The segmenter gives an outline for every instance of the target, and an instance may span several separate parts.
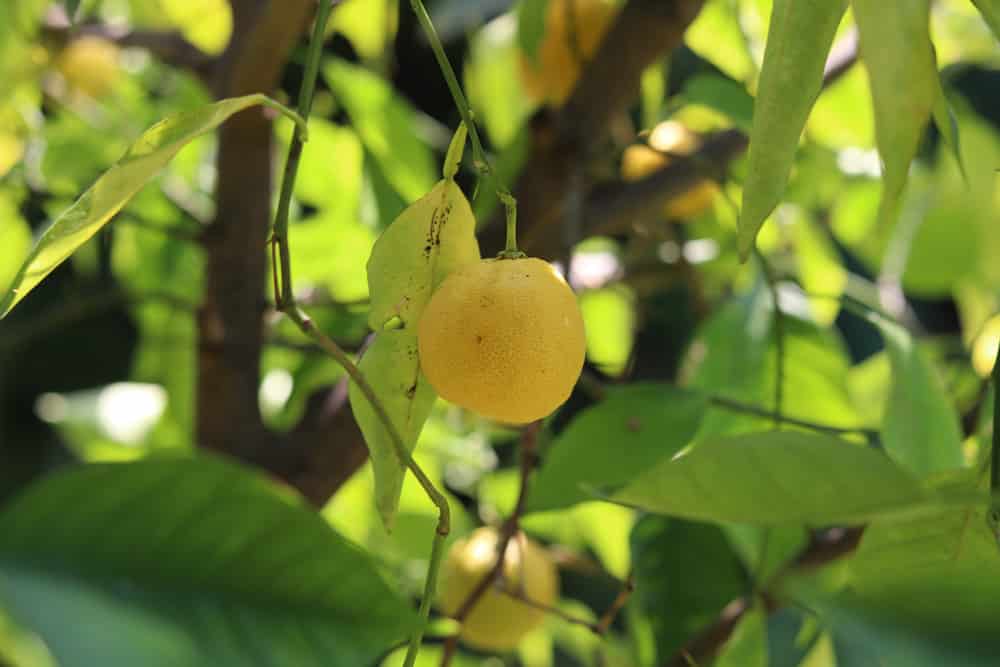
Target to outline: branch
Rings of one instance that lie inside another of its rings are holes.
[[[586,159],[603,138],[603,130],[615,113],[624,112],[631,99],[619,98],[618,94],[627,87],[635,91],[643,68],[679,44],[684,30],[702,4],[693,0],[654,3],[646,0],[633,0],[626,7],[583,76],[570,101],[553,122],[539,133],[545,139],[536,146],[516,192],[525,225],[522,230],[522,247],[529,255],[556,256],[561,252],[560,212],[565,207],[570,188],[571,163]],[[593,187],[584,204],[583,236],[627,231],[636,219],[657,215],[669,201],[680,197],[706,179],[721,180],[730,162],[743,154],[749,146],[749,139],[742,131],[731,129],[710,136],[698,151],[688,157],[672,159],[668,165],[637,181],[612,183]],[[853,31],[832,47],[825,70],[823,87],[832,85],[857,62],[857,35]],[[656,30],[660,41],[639,45],[631,44],[629,40]],[[619,68],[618,51],[624,54],[649,57],[641,69],[633,69],[638,62],[623,57]],[[498,236],[495,223],[483,238],[485,242],[496,244]],[[657,12],[650,4],[660,5]]]
[[[684,31],[701,9],[704,0],[630,0],[621,11],[593,57],[585,66],[576,87],[567,102],[536,134],[538,141],[519,179],[515,193],[522,225],[519,231],[522,250],[533,255],[558,255],[563,241],[559,223],[571,185],[572,164],[587,160],[604,140],[611,121],[626,111],[636,97],[641,76],[647,67],[681,44]],[[504,242],[504,227],[496,219],[485,232],[482,240],[485,248],[502,247]]]
[[[72,26],[61,4],[55,5],[47,12],[42,29],[50,36],[67,42],[87,36],[96,36],[124,47],[132,47],[144,49],[166,64],[192,71],[202,79],[207,81],[210,77],[217,60],[190,42],[178,31],[134,30],[122,25],[111,25],[91,22]]]
[[[235,115],[220,128],[217,161],[216,218],[203,233],[205,253],[205,293],[198,319],[199,338],[197,404],[197,435],[199,446],[252,463],[274,456],[269,450],[280,446],[281,438],[266,428],[259,412],[258,395],[266,306],[261,287],[266,284],[267,268],[265,245],[270,221],[273,163],[271,120],[257,109]],[[274,91],[288,55],[304,31],[315,2],[308,0],[232,0],[234,37],[213,71],[213,93],[219,98]]]

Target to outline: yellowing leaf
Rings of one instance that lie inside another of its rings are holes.
[[[388,414],[392,423],[409,451],[413,449],[437,395],[419,369],[416,331],[404,330],[381,330],[359,363],[359,368]],[[361,429],[370,453],[375,482],[376,504],[387,529],[391,528],[398,506],[406,469],[394,447],[392,437],[368,400],[357,385],[352,382],[349,389],[349,399],[357,422]]]
[[[371,299],[370,326],[378,332],[391,319],[398,317],[405,326],[414,325],[437,285],[452,271],[464,264],[476,261],[480,258],[478,243],[475,237],[475,220],[468,202],[460,188],[451,179],[443,179],[427,194],[404,210],[377,240],[368,263],[368,277]]]

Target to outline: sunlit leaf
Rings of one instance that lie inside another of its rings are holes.
[[[755,73],[756,67],[740,24],[739,12],[734,3],[720,2],[706,2],[697,17],[685,33],[685,44],[699,55],[707,60],[736,81],[746,82]]]
[[[860,52],[869,74],[875,114],[876,137],[884,169],[884,188],[879,211],[879,221],[884,227],[895,221],[899,199],[906,181],[909,166],[915,155],[926,125],[941,92],[934,53],[929,34],[929,0],[909,0],[905,2],[886,2],[882,0],[851,0],[860,33]]]
[[[42,636],[61,666],[68,667],[151,665],[155,667],[266,664],[368,664],[390,644],[402,638],[414,619],[407,603],[389,587],[370,557],[333,531],[315,512],[248,472],[213,458],[88,465],[44,479],[4,509],[0,520],[0,595],[16,619]],[[91,630],[80,633],[80,619],[88,619]]]
[[[694,520],[767,524],[797,522],[819,524],[863,522],[881,516],[887,516],[926,508],[933,500],[912,477],[882,454],[871,449],[819,434],[783,431],[711,439],[700,443],[670,461],[662,462],[613,495],[612,499],[650,511]]]
[[[824,65],[838,25],[846,9],[846,0],[776,0],[771,16],[771,20],[753,115],[746,179],[739,225],[739,247],[741,256],[746,259],[752,249],[758,230],[782,198],[802,131],[822,84]]]
[[[617,376],[624,372],[631,354],[636,324],[636,301],[634,293],[622,284],[604,288],[585,291],[580,296],[580,307],[583,315],[587,337],[586,345],[588,359],[605,373]]]
[[[489,23],[476,33],[470,42],[468,56],[465,61],[464,76],[470,101],[478,117],[482,119],[492,143],[498,147],[506,147],[514,139],[530,110],[530,104],[524,93],[520,72],[520,54],[515,39],[515,19],[509,15],[503,15]],[[533,3],[521,4],[522,10]]]
[[[148,181],[157,175],[177,152],[193,139],[216,128],[233,114],[268,101],[262,94],[224,100],[201,108],[171,116],[156,124],[137,139],[118,163],[106,172],[64,212],[48,226],[21,267],[11,288],[0,302],[0,317],[4,316],[54,269],[109,222]]]
[[[420,371],[416,332],[408,329],[378,331],[373,343],[362,357],[359,368],[385,410],[407,449],[412,451],[437,395]],[[406,469],[397,452],[392,437],[370,402],[357,385],[352,381],[349,392],[351,406],[369,449],[375,480],[376,504],[387,528],[391,528],[398,504]]]
[[[416,200],[433,187],[435,177],[434,159],[428,146],[418,137],[416,112],[406,100],[398,95],[388,81],[363,67],[338,60],[329,60],[322,66],[322,72],[338,103],[343,105],[368,152],[373,156],[391,184],[408,203]]]
[[[203,0],[197,3],[191,3],[186,0],[158,0],[158,4],[169,20],[179,29],[186,39],[206,53],[216,55],[221,54],[229,42],[232,31],[232,14],[229,3],[224,0]]]
[[[705,403],[701,396],[659,384],[636,384],[610,391],[605,399],[578,415],[553,443],[533,484],[528,506],[533,511],[564,507],[593,498],[592,490],[616,488],[626,484],[658,462],[671,456],[689,443],[698,427]]]
[[[881,430],[882,442],[887,453],[902,465],[920,476],[959,467],[963,464],[959,419],[951,402],[933,368],[905,329],[899,325],[874,315],[870,319],[881,331],[888,352],[893,374],[892,387]]]
[[[990,27],[997,38],[1000,39],[1000,0],[972,0],[973,4],[977,7],[984,19]]]
[[[396,36],[398,3],[391,0],[348,0],[338,6],[331,17],[328,29],[342,32],[351,42],[357,52],[365,59],[377,59],[382,55],[387,45]]]

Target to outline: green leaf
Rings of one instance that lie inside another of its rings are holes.
[[[359,363],[359,368],[385,410],[407,449],[412,452],[437,395],[419,369],[416,331],[408,329],[378,331],[374,341]],[[353,381],[348,392],[351,406],[370,453],[375,480],[376,504],[387,529],[391,529],[398,506],[406,469],[398,455],[391,436],[369,401]]]
[[[398,317],[405,326],[414,326],[436,287],[453,270],[480,258],[478,243],[475,236],[475,220],[465,195],[454,181],[444,178],[429,192],[402,212],[376,241],[367,265],[369,289],[371,297],[370,327],[379,332],[388,321]]]
[[[767,287],[761,282],[751,294],[725,305],[701,325],[689,353],[687,384],[709,394],[751,404],[774,408],[777,354],[772,303]],[[846,379],[850,364],[843,342],[836,332],[790,315],[784,315],[783,413],[787,416],[846,427],[858,426],[859,418],[849,396]],[[712,406],[706,413],[698,437],[767,428],[773,420]]]
[[[54,220],[45,230],[22,265],[10,290],[0,302],[0,319],[4,316],[53,270],[111,220],[145,184],[159,173],[181,148],[197,137],[213,130],[234,114],[253,106],[271,103],[266,96],[257,94],[222,101],[168,117],[150,128],[136,140],[121,159],[98,179],[73,205]]]
[[[860,35],[860,53],[868,71],[875,114],[876,137],[883,165],[884,188],[879,211],[880,224],[886,226],[894,222],[910,164],[915,156],[927,122],[942,93],[929,31],[929,0],[909,0],[898,2],[886,2],[882,0],[851,0]]]
[[[760,604],[743,614],[731,637],[727,640],[717,660],[713,663],[714,667],[769,667],[770,663],[768,659],[767,612]]]
[[[747,133],[751,132],[754,110],[754,100],[743,85],[726,77],[712,74],[699,74],[684,82],[683,97],[688,104],[700,104],[717,110],[727,115],[737,127]]]
[[[482,120],[493,145],[499,149],[508,146],[515,137],[531,110],[531,104],[524,92],[521,78],[522,54],[518,48],[509,15],[504,15],[487,24],[472,37],[469,44],[469,54],[465,61],[463,73],[467,92],[477,118]],[[521,3],[521,14],[532,4],[546,4],[542,2]]]
[[[889,456],[911,471],[922,476],[935,472],[961,467],[963,463],[960,426],[957,413],[934,370],[917,347],[908,333],[901,326],[873,314],[869,319],[879,328],[885,342],[893,374],[893,382],[881,430],[882,443]]]
[[[796,150],[810,111],[821,89],[825,62],[837,28],[846,9],[846,0],[776,0],[773,8],[753,116],[743,200],[739,223],[739,251],[743,261],[748,258],[760,228],[782,198],[794,160]]]
[[[213,458],[202,458],[83,466],[45,478],[10,504],[0,516],[0,597],[17,621],[40,634],[63,667],[150,665],[154,667],[267,664],[366,664],[403,636],[416,620],[407,603],[387,585],[370,557],[334,532],[313,510],[243,469]],[[86,619],[87,631],[81,633],[81,619]]]
[[[750,51],[748,41],[740,22],[739,13],[734,3],[724,2],[706,2],[694,21],[685,32],[684,39],[686,46],[734,80],[744,82],[751,78],[755,74],[756,66]]]
[[[689,443],[697,430],[705,405],[704,399],[699,395],[662,384],[638,383],[619,388],[612,388],[605,399],[577,415],[551,446],[533,484],[528,503],[529,511],[556,509],[593,499],[592,491],[597,488],[610,489],[624,485],[661,460],[671,456]]]
[[[518,42],[521,49],[530,60],[537,62],[539,49],[545,32],[547,11],[550,0],[522,0],[518,6],[517,15],[518,22],[517,29]]]
[[[856,555],[850,560],[846,591],[831,599],[806,589],[804,599],[834,627],[838,664],[849,666],[879,664],[904,666],[961,665],[993,665],[1000,646],[993,628],[1000,609],[1000,564],[995,541],[987,526],[983,508],[944,508],[907,521],[873,521],[866,529]],[[978,472],[965,470],[937,485],[945,494],[949,486],[959,491],[974,491]]]
[[[824,435],[790,431],[781,431],[711,439],[700,443],[669,461],[662,462],[613,495],[611,499],[654,512],[696,520],[770,524],[794,522],[817,524],[865,522],[876,517],[923,509],[935,499],[922,489],[917,481],[883,455],[873,450]]]
[[[746,592],[748,584],[747,574],[718,527],[661,517],[647,516],[640,520],[633,529],[631,540],[635,582],[635,597],[631,603],[646,613],[653,630],[658,658],[654,664],[666,664],[688,640],[713,623],[727,604]]]
[[[971,0],[979,11],[983,18],[990,27],[997,39],[1000,39],[1000,0]]]
[[[324,64],[322,72],[336,99],[346,110],[367,151],[371,154],[395,190],[409,203],[416,200],[433,187],[435,177],[434,158],[429,148],[419,137],[416,112],[408,102],[397,94],[389,82],[363,67],[332,58]]]

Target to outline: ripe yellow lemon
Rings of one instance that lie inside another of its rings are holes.
[[[695,152],[701,144],[698,136],[676,121],[666,121],[656,126],[649,135],[648,142],[631,145],[623,152],[621,170],[622,178],[627,181],[638,180],[669,164],[671,155],[687,156]],[[709,180],[703,180],[681,196],[671,200],[665,205],[664,214],[667,218],[682,221],[696,217],[707,210],[712,206],[718,187],[715,183]]]
[[[526,423],[545,417],[567,400],[581,372],[585,353],[585,333],[581,312],[574,293],[548,262],[535,258],[487,259],[464,266],[447,277],[435,292],[421,316],[418,327],[418,347],[421,369],[439,395],[451,402],[498,421],[515,424]]]
[[[534,61],[523,55],[520,60],[522,80],[529,96],[541,103],[560,105],[568,98],[586,62],[595,52],[617,11],[616,6],[607,0],[550,0],[546,14],[544,34]]]
[[[522,638],[544,622],[545,611],[525,603],[501,591],[494,585],[487,589],[462,624],[459,637],[470,645],[483,650],[501,651],[515,648]],[[439,602],[445,614],[454,615],[483,578],[495,566],[500,535],[496,529],[486,527],[475,530],[468,538],[456,541],[450,550],[443,566]],[[554,605],[558,599],[558,574],[552,559],[542,547],[530,540],[521,532],[512,537],[506,549],[501,586],[546,607]]]
[[[56,62],[57,68],[67,83],[71,91],[82,93],[95,99],[106,95],[113,87],[120,73],[118,61],[119,57],[119,49],[113,42],[94,36],[84,36],[70,42],[60,54]]]

